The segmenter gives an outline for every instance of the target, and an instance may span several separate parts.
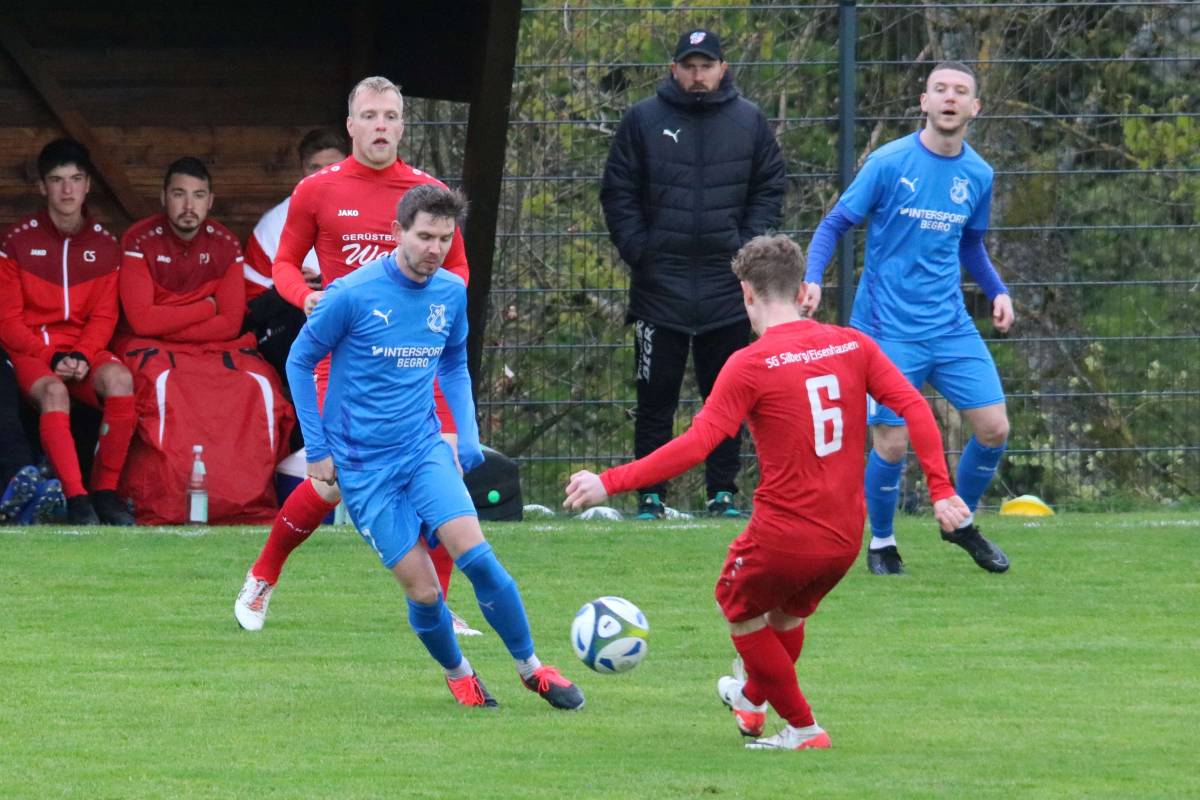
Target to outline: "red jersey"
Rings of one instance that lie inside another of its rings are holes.
[[[117,287],[120,250],[115,236],[85,214],[82,230],[69,236],[59,232],[45,209],[14,224],[0,239],[0,341],[10,354],[32,356],[48,363],[57,352],[80,352],[91,361],[95,353],[106,348],[113,334],[118,314]]]
[[[304,282],[299,266],[311,248],[315,248],[324,286],[338,278],[394,249],[391,227],[399,200],[409,189],[422,184],[444,185],[435,178],[398,160],[383,170],[371,169],[351,156],[302,179],[293,192],[272,271],[276,289],[281,296],[301,309],[312,290]],[[444,266],[467,281],[469,275],[461,232],[456,228]]]
[[[793,554],[832,555],[860,549],[864,522],[863,475],[867,427],[867,394],[904,416],[934,502],[954,495],[945,466],[940,433],[926,401],[867,335],[853,329],[800,320],[769,327],[759,340],[733,354],[724,365],[704,406],[685,434],[641,460],[606,471],[600,477],[610,495],[667,479],[699,463],[721,441],[734,434],[746,419],[756,446],[761,476],[746,534],[763,547]]]
[[[123,313],[122,328],[139,336],[179,342],[215,342],[233,339],[239,335],[245,311],[245,292],[243,280],[243,259],[240,246],[231,232],[217,221],[208,218],[189,242],[179,238],[171,228],[164,213],[136,222],[122,237],[123,258],[119,284]]]

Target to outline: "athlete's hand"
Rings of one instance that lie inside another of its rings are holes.
[[[963,500],[957,494],[935,502],[933,508],[934,515],[942,530],[948,532],[956,529],[966,522],[971,513]]]
[[[90,371],[90,365],[86,359],[76,359],[75,363],[76,365],[72,377],[77,381],[81,381],[85,380]]]
[[[322,288],[321,276],[318,271],[314,271],[302,266],[301,271],[302,276],[308,288],[319,292]]]
[[[316,305],[323,297],[324,291],[313,291],[305,297],[303,310],[306,315],[311,315]]]
[[[324,458],[307,464],[307,474],[315,480],[331,485],[335,484],[337,479],[337,472],[331,455]]]
[[[1002,333],[1006,333],[1009,329],[1014,321],[1015,315],[1010,295],[1006,293],[997,296],[993,301],[993,323],[995,328]]]
[[[802,313],[807,317],[811,317],[815,313],[819,306],[822,294],[820,285],[816,283],[806,283],[800,305]]]
[[[598,505],[609,497],[598,475],[588,470],[583,470],[573,474],[566,488],[566,498],[562,506],[571,511],[581,511],[588,507]]]

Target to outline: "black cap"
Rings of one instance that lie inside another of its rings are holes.
[[[701,54],[718,61],[724,61],[719,35],[705,29],[697,29],[685,33],[680,37],[672,61],[678,62],[692,54]]]

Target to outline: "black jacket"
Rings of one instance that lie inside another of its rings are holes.
[[[694,334],[728,325],[745,318],[739,283],[730,268],[731,258],[746,241],[779,225],[785,189],[785,165],[773,134],[759,108],[741,96],[728,72],[714,93],[687,94],[669,74],[658,87],[656,95],[636,103],[624,114],[611,147],[602,180],[601,201],[612,241],[631,270],[631,289],[627,317]]]

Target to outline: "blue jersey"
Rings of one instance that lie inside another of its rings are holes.
[[[461,278],[442,268],[422,284],[412,281],[401,272],[392,253],[331,283],[290,349],[287,369],[310,463],[332,455],[336,466],[369,471],[420,457],[441,434],[432,391],[436,375],[458,427],[460,460],[466,470],[482,461],[466,359],[467,320],[465,283]],[[325,355],[331,353],[330,375],[323,409],[319,413],[312,370]]]
[[[838,202],[855,222],[870,215],[864,267],[853,306],[851,325],[876,338],[901,341],[919,341],[943,335],[975,332],[974,324],[966,310],[961,290],[960,243],[965,228],[982,232],[988,227],[994,170],[964,141],[961,153],[954,157],[939,156],[925,147],[916,133],[886,144],[872,153]]]

